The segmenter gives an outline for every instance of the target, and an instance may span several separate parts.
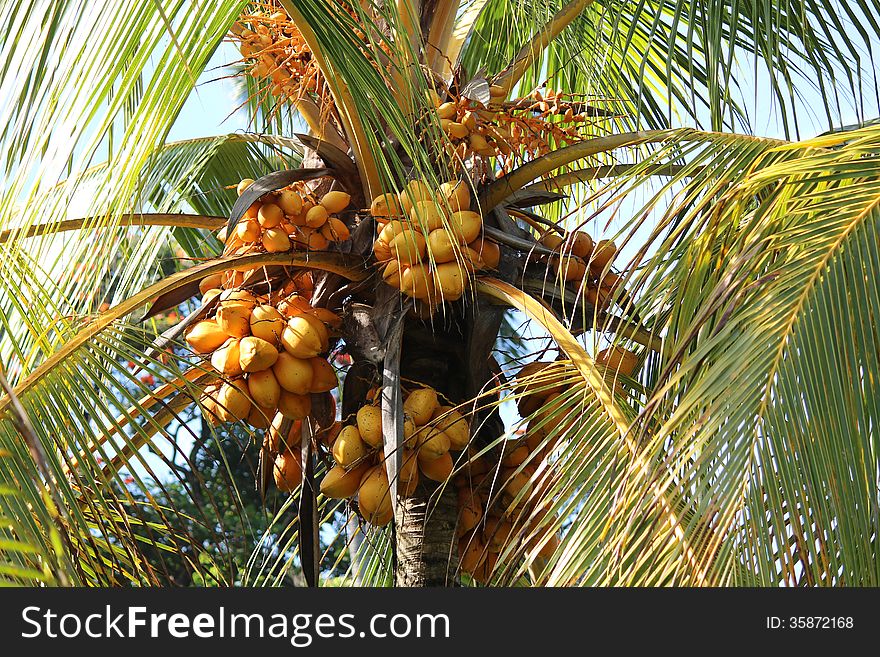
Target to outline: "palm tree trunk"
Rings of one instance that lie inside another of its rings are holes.
[[[458,561],[455,531],[457,512],[454,488],[449,485],[437,499],[437,486],[429,486],[422,482],[416,497],[399,498],[395,522],[395,550],[396,554],[395,585],[399,587],[438,587],[455,585]]]

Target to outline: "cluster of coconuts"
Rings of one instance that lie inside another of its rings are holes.
[[[344,191],[329,191],[318,199],[302,185],[296,183],[277,191],[268,193],[249,207],[235,227],[232,235],[227,235],[225,226],[218,234],[218,238],[225,244],[224,255],[245,255],[253,253],[282,253],[298,248],[306,250],[326,250],[331,243],[344,241],[350,238],[350,228],[336,215],[350,206],[351,196]],[[254,181],[245,178],[238,185],[238,195],[242,194]]]
[[[368,403],[362,406],[351,421],[343,425],[332,443],[331,452],[335,464],[324,477],[320,489],[325,496],[340,499],[356,497],[361,515],[373,526],[385,526],[392,518],[391,488],[384,462],[382,418],[378,402],[379,390],[374,388],[368,396]],[[421,476],[437,482],[446,482],[453,470],[453,459],[450,451],[461,451],[467,447],[470,437],[470,427],[467,419],[451,406],[442,405],[435,390],[429,387],[420,387],[411,391],[403,402],[404,439],[395,494],[406,498],[414,495]]]
[[[310,415],[314,395],[332,396],[331,391],[337,387],[337,377],[333,367],[324,356],[329,348],[330,331],[327,327],[339,325],[340,318],[327,309],[311,307],[307,297],[298,293],[299,280],[291,279],[281,290],[268,295],[256,295],[244,289],[210,289],[205,296],[216,296],[218,303],[213,316],[200,321],[187,331],[185,338],[191,349],[206,358],[217,373],[219,381],[206,387],[200,401],[208,419],[213,422],[233,422],[244,420],[257,429],[278,430],[283,420],[300,421]],[[281,451],[275,480],[283,490],[289,490],[298,485],[286,460],[295,456]]]
[[[319,92],[318,68],[312,57],[310,49],[297,28],[283,11],[257,11],[242,15],[238,24],[249,24],[254,30],[243,27],[234,32],[239,41],[239,49],[243,57],[249,60],[249,71],[251,76],[258,79],[269,79],[272,84],[269,91],[276,96],[284,96],[296,100],[300,99],[307,93]]]
[[[595,243],[590,235],[583,231],[571,231],[563,236],[555,233],[547,233],[541,236],[540,243],[558,254],[550,257],[550,264],[555,268],[557,275],[566,282],[586,283],[584,292],[587,302],[596,307],[604,307],[615,288],[620,283],[621,277],[607,269],[617,253],[617,247],[612,240],[600,240]]]
[[[499,245],[482,237],[482,216],[470,210],[471,198],[467,185],[461,181],[442,182],[439,190],[433,190],[423,181],[413,180],[398,194],[387,193],[374,198],[369,211],[377,222],[377,238],[374,243],[374,255],[379,263],[384,263],[383,278],[388,284],[409,296],[435,307],[444,301],[454,301],[460,298],[468,288],[472,271],[497,268],[500,257]],[[431,261],[426,260],[430,251]]]
[[[534,487],[542,485],[536,476],[537,464],[530,461],[519,441],[505,441],[491,461],[485,456],[472,458],[462,472],[455,477],[458,507],[457,531],[460,568],[478,581],[484,583],[488,581],[496,565],[500,551],[508,544],[514,531],[529,550],[534,550],[538,558],[548,558],[558,545],[558,537],[545,529],[547,522],[547,513],[532,502]]]
[[[429,100],[434,106],[441,128],[449,139],[447,146],[449,153],[463,160],[473,155],[488,157],[511,154],[514,149],[512,144],[514,140],[509,130],[509,126],[498,120],[497,112],[490,110],[481,103],[464,97],[443,102],[435,91],[429,90]],[[500,102],[508,93],[503,87],[493,85],[489,87],[491,105],[493,101]]]

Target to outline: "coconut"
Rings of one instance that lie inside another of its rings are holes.
[[[592,238],[588,233],[581,231],[576,231],[571,237],[571,251],[572,255],[579,257],[585,260],[589,260],[594,248],[594,244]]]
[[[255,307],[251,314],[250,321],[250,330],[252,335],[271,343],[275,344],[280,340],[281,334],[286,323],[284,317],[272,305],[260,305]]]
[[[453,472],[454,464],[451,456],[448,451],[437,458],[432,458],[422,457],[422,449],[419,450],[418,465],[423,475],[429,479],[438,482],[446,482]]]
[[[254,179],[246,178],[241,180],[237,186],[237,193],[240,197],[248,187],[254,183]]]
[[[413,230],[417,230],[417,228],[397,219],[390,221],[381,228],[377,237],[377,241],[389,245],[395,237],[406,231]]]
[[[423,387],[415,390],[408,395],[403,405],[404,412],[410,417],[416,426],[423,426],[429,422],[438,405],[438,400],[437,393],[429,387]]]
[[[606,366],[610,370],[614,372],[618,372],[626,376],[632,376],[635,372],[638,366],[638,358],[636,354],[618,345],[609,348],[598,352],[595,359],[598,364]]]
[[[281,389],[274,375],[270,369],[263,369],[265,370],[250,373],[247,379],[248,389],[253,400],[256,404],[262,407],[273,408],[277,407],[280,399]]]
[[[329,216],[327,209],[321,205],[316,205],[309,209],[305,216],[305,225],[310,228],[319,228],[325,224]]]
[[[468,444],[470,440],[470,431],[467,420],[456,410],[452,407],[448,406],[439,406],[432,415],[433,425],[436,429],[445,433],[449,440],[451,449],[458,451],[463,450]]]
[[[555,251],[559,251],[565,242],[565,237],[553,232],[548,232],[540,237],[539,242],[547,248]]]
[[[298,315],[289,319],[287,325],[283,330],[281,338],[283,346],[287,352],[296,357],[306,359],[314,357],[326,349],[329,338],[326,328],[322,322],[309,315]]]
[[[273,228],[279,225],[284,218],[284,214],[281,208],[277,205],[273,203],[265,203],[259,209],[257,217],[259,224],[264,228]]]
[[[445,301],[454,301],[460,298],[463,294],[469,280],[466,271],[456,262],[450,262],[437,265],[434,272],[435,285],[439,292],[439,296]]]
[[[277,201],[278,205],[286,215],[293,216],[298,215],[302,209],[302,197],[295,190],[285,189],[279,195]]]
[[[247,418],[251,409],[252,403],[247,393],[248,389],[246,382],[241,378],[231,382],[226,382],[221,386],[217,395],[217,408],[219,416],[225,421],[236,421]]]
[[[457,104],[454,102],[442,102],[437,109],[437,115],[439,119],[450,119],[457,115]]]
[[[311,395],[300,395],[281,389],[278,404],[279,411],[288,419],[297,420],[302,420],[310,414],[311,410]]]
[[[303,314],[311,309],[308,299],[297,294],[292,294],[283,301],[278,304],[277,308],[284,317],[289,318]]]
[[[348,193],[341,191],[330,191],[321,198],[320,203],[330,214],[335,214],[340,212],[347,208],[351,201],[351,197]]]
[[[473,492],[466,490],[460,490],[458,499],[459,515],[456,530],[460,535],[469,532],[477,526],[483,517],[483,511],[480,498]]]
[[[374,243],[373,248],[373,252],[375,257],[378,262],[385,262],[391,260],[392,255],[390,248],[387,243],[384,242],[377,239]]]
[[[405,213],[409,214],[414,203],[433,199],[433,194],[429,187],[421,180],[411,180],[399,194],[400,205]]]
[[[530,455],[530,451],[526,443],[519,444],[511,443],[507,443],[503,449],[504,456],[501,462],[502,466],[512,468],[518,467],[527,461]]]
[[[341,242],[350,238],[350,230],[346,224],[336,217],[330,216],[327,222],[321,229],[321,235],[329,241],[336,242]]]
[[[609,240],[601,240],[596,244],[592,253],[592,257],[589,264],[591,271],[596,274],[600,273],[611,261],[615,257],[617,250],[615,243]]]
[[[451,444],[450,440],[446,433],[431,427],[425,427],[417,434],[417,445],[419,458],[427,460],[439,458],[449,451]]]
[[[288,236],[284,231],[279,228],[269,228],[264,231],[262,238],[262,244],[264,249],[270,253],[282,253],[290,250],[290,241]]]
[[[398,216],[402,214],[403,210],[398,198],[395,194],[387,193],[374,198],[370,207],[370,214],[375,217],[387,217]]]
[[[368,405],[360,408],[357,413],[356,417],[358,430],[363,440],[372,447],[379,447],[383,444],[382,423],[381,409],[376,406]]]
[[[219,288],[222,284],[222,273],[215,273],[217,274],[212,274],[202,279],[199,284],[200,293],[204,295],[210,290]]]
[[[257,221],[250,219],[241,221],[237,224],[235,234],[242,242],[250,244],[259,241],[261,234],[261,226]]]
[[[453,234],[461,244],[466,244],[473,241],[479,236],[482,226],[482,221],[481,217],[478,213],[467,210],[457,212],[453,213],[450,219],[450,227]]]
[[[451,138],[460,139],[467,137],[470,132],[469,128],[465,125],[463,123],[449,120],[443,125],[444,129]]]
[[[500,261],[500,248],[498,244],[483,237],[479,237],[478,239],[468,244],[468,247],[472,249],[478,254],[483,264],[483,268],[488,269],[497,269]]]
[[[247,290],[235,289],[228,289],[223,292],[220,297],[220,302],[227,306],[240,305],[252,310],[257,303],[255,296]]]
[[[247,422],[256,429],[267,429],[270,427],[272,419],[276,413],[276,409],[273,407],[263,407],[253,404],[251,410],[247,418]]]
[[[254,336],[249,336],[242,339],[239,344],[239,358],[242,371],[247,372],[258,372],[266,369],[272,367],[278,359],[278,350],[271,344],[267,341]]]
[[[337,465],[328,470],[321,482],[320,487],[320,492],[329,498],[338,499],[350,498],[357,493],[362,477],[370,467],[368,463],[364,463],[347,471],[339,465]]]
[[[313,373],[312,365],[309,360],[297,358],[282,350],[272,368],[279,385],[285,390],[298,395],[305,395],[310,393],[312,385]]]
[[[459,250],[457,240],[445,229],[440,228],[429,232],[427,240],[428,250],[436,263],[444,263],[456,260],[456,254]]]
[[[335,461],[343,467],[348,468],[365,457],[367,453],[367,447],[361,437],[357,428],[353,426],[345,426],[341,431],[334,443],[332,449],[332,455]]]
[[[217,322],[222,330],[229,336],[242,338],[250,335],[250,320],[251,308],[245,304],[237,302],[228,302],[222,301],[222,294],[221,301],[216,314]]]
[[[392,507],[390,487],[384,466],[378,465],[369,469],[364,475],[358,490],[358,502],[360,510],[368,520],[373,516],[382,516]]]
[[[587,273],[587,266],[585,262],[579,258],[574,256],[562,256],[554,260],[558,273],[562,276],[565,281],[582,281]]]
[[[319,393],[328,392],[337,387],[338,383],[336,372],[331,364],[325,358],[319,357],[314,357],[309,360],[313,373],[313,377],[310,389],[311,393]]]
[[[310,308],[304,313],[314,317],[324,324],[337,328],[342,326],[342,318],[332,311],[326,308]]]
[[[278,455],[275,460],[273,468],[273,474],[276,485],[278,489],[284,492],[289,492],[295,490],[302,482],[303,475],[302,468],[301,453],[299,449],[292,449],[284,452]]]
[[[234,377],[243,373],[240,364],[239,338],[229,338],[221,347],[214,351],[211,357],[211,364],[217,371],[228,377]]]
[[[413,224],[418,227],[424,234],[428,234],[429,232],[443,227],[444,223],[444,216],[442,208],[438,206],[436,202],[432,200],[420,201],[414,204],[409,215]]]
[[[229,336],[219,325],[215,320],[204,320],[199,322],[188,331],[185,339],[192,349],[197,353],[202,354],[209,353],[219,348],[228,340]]]
[[[410,416],[405,413],[404,418],[403,429],[404,443],[415,449],[417,443],[418,429]]]
[[[390,260],[385,266],[383,270],[383,278],[386,283],[392,287],[399,290],[401,289],[401,264],[396,260]]]
[[[514,498],[518,496],[522,493],[524,499],[520,500],[520,504],[528,497],[532,490],[532,484],[530,480],[530,476],[524,471],[520,472],[504,471],[501,475],[501,480],[504,492]]]
[[[412,230],[405,230],[394,237],[389,244],[392,256],[402,264],[411,265],[420,262],[425,255],[426,251],[426,241],[424,236],[419,232]]]
[[[417,299],[421,299],[430,301],[434,299],[436,295],[435,282],[434,277],[427,265],[421,264],[417,264],[403,270],[400,277],[401,289],[402,292]]]
[[[297,447],[300,443],[301,421],[291,421],[286,418],[280,413],[275,413],[268,431],[264,440],[264,446],[274,453],[286,451],[290,447]]]
[[[445,182],[440,185],[439,194],[442,200],[445,200],[452,212],[469,210],[471,202],[470,190],[464,181],[453,181]]]

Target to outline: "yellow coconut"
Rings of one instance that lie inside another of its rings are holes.
[[[403,405],[404,412],[410,417],[416,426],[422,426],[428,423],[431,419],[434,412],[438,406],[438,397],[436,391],[429,387],[424,387],[415,390],[408,395]]]
[[[228,334],[223,330],[215,320],[204,320],[199,322],[188,331],[185,338],[190,347],[197,353],[202,354],[209,353],[221,347],[229,338]]]
[[[483,536],[488,549],[494,552],[499,552],[509,540],[513,531],[513,525],[508,521],[496,516],[487,516],[483,531]]]
[[[217,323],[224,332],[229,336],[242,338],[250,335],[250,319],[251,309],[247,305],[234,302],[221,302],[217,310]]]
[[[320,321],[309,315],[299,315],[289,318],[287,325],[283,330],[281,338],[284,349],[293,356],[305,359],[315,357],[325,349],[329,338],[326,328]]]
[[[247,422],[256,429],[266,429],[270,428],[272,420],[276,413],[276,409],[273,407],[262,407],[257,405],[253,405],[247,418]]]
[[[438,482],[445,482],[451,475],[454,467],[454,463],[450,453],[448,451],[437,458],[422,458],[422,450],[419,450],[418,464],[422,474],[429,479]]]
[[[497,269],[500,261],[500,248],[498,244],[482,237],[480,237],[467,245],[479,255],[485,269]]]
[[[254,220],[241,220],[236,227],[236,235],[242,242],[250,244],[259,241],[262,230],[260,224]]]
[[[303,473],[302,470],[301,453],[299,449],[292,449],[279,454],[276,458],[273,467],[273,472],[274,480],[278,489],[284,492],[290,492],[297,488],[302,482]]]
[[[594,249],[594,243],[591,237],[588,233],[581,231],[576,231],[571,237],[571,254],[578,257],[588,261]]]
[[[614,372],[618,372],[626,376],[632,376],[635,372],[638,366],[638,358],[636,354],[616,344],[615,346],[605,349],[597,353],[596,358],[597,363],[605,366],[610,370]]]
[[[248,187],[254,183],[254,179],[246,178],[241,180],[237,187],[237,193],[240,197]]]
[[[424,264],[416,264],[403,270],[400,277],[401,289],[402,292],[417,299],[432,301],[436,296],[435,279],[428,266]]]
[[[451,449],[458,451],[463,450],[468,444],[470,440],[470,430],[467,420],[456,410],[452,407],[448,406],[439,406],[432,415],[432,424],[436,429],[445,433],[449,440]]]
[[[222,284],[222,273],[217,273],[205,277],[200,281],[199,286],[200,292],[204,295],[210,290],[219,288]]]
[[[530,477],[526,471],[517,472],[513,471],[502,471],[501,475],[501,481],[504,492],[514,498],[522,494],[523,498],[527,498],[532,490],[532,485]]]
[[[399,290],[401,289],[401,264],[396,260],[390,260],[385,266],[383,270],[383,278],[386,283],[392,287]]]
[[[274,375],[270,369],[263,369],[265,370],[250,373],[247,378],[248,389],[253,400],[256,404],[262,407],[277,407],[280,400],[281,389]]]
[[[248,389],[246,383],[242,378],[237,380],[225,383],[221,386],[217,395],[217,407],[218,413],[223,420],[229,422],[247,418],[251,409],[252,403],[248,395]]]
[[[394,237],[389,244],[392,256],[402,264],[411,265],[420,262],[425,255],[426,251],[426,241],[424,236],[419,232],[412,230],[405,230]]]
[[[337,465],[328,470],[321,482],[320,487],[321,493],[327,497],[335,499],[340,499],[349,498],[355,495],[358,491],[362,477],[370,467],[368,463],[364,463],[347,471],[339,465]]]
[[[399,216],[404,213],[397,195],[389,193],[385,193],[375,198],[371,203],[370,210],[371,215],[375,217],[388,217]]]
[[[286,189],[279,194],[277,202],[279,207],[283,210],[284,214],[291,216],[298,215],[302,209],[302,198],[296,190]]]
[[[350,467],[365,457],[367,453],[367,446],[364,442],[356,426],[344,426],[334,443],[332,449],[332,455],[335,461],[344,468]]]
[[[272,368],[279,385],[286,391],[299,395],[305,395],[310,393],[312,384],[313,374],[312,364],[309,360],[297,358],[282,350]]]
[[[324,358],[319,357],[313,357],[309,361],[313,371],[313,376],[310,393],[321,393],[330,391],[337,387],[338,383],[336,372],[332,365]]]
[[[304,313],[314,317],[324,324],[337,328],[341,326],[342,322],[342,318],[332,311],[326,308],[322,308],[310,308]]]
[[[310,414],[311,410],[311,395],[300,395],[281,389],[278,404],[279,412],[288,419],[297,420],[302,420]]]
[[[262,206],[261,202],[257,201],[250,206],[245,212],[243,216],[244,219],[252,219],[256,220],[258,217],[259,211]]]
[[[429,460],[439,458],[449,451],[451,444],[450,440],[446,433],[431,427],[425,427],[417,433],[417,445],[419,458]]]
[[[582,281],[587,273],[587,266],[585,262],[579,258],[574,256],[561,256],[554,259],[554,263],[560,276],[566,281]]]
[[[466,210],[453,213],[450,219],[450,227],[453,234],[461,244],[466,244],[473,241],[479,236],[482,226],[482,220],[480,215],[475,212]]]
[[[428,249],[436,263],[446,263],[456,260],[456,254],[461,251],[458,241],[446,229],[439,228],[430,232],[427,238]]]
[[[463,181],[456,180],[442,183],[439,190],[439,194],[442,200],[445,200],[452,212],[464,211],[470,209],[471,199],[470,191],[467,184]]]
[[[240,364],[239,339],[235,338],[231,338],[214,352],[211,357],[211,364],[217,371],[228,377],[235,377],[243,373]]]
[[[341,191],[330,191],[321,198],[320,203],[330,214],[335,214],[343,211],[350,203],[351,197],[348,193]]]
[[[284,214],[281,208],[277,205],[273,203],[265,203],[259,209],[257,217],[259,224],[264,228],[273,228],[279,225],[284,218]]]
[[[350,235],[350,230],[346,224],[336,217],[330,216],[326,223],[321,229],[322,236],[329,241],[336,242],[342,242],[349,239]]]
[[[453,102],[445,102],[441,103],[437,109],[437,115],[439,119],[450,119],[457,115],[457,103]]]
[[[404,189],[399,193],[400,204],[405,214],[409,214],[414,203],[433,199],[433,195],[429,187],[422,180],[414,180],[407,183]]]
[[[487,552],[479,534],[471,534],[459,540],[459,565],[461,570],[466,573],[471,574],[475,573],[482,565],[486,558]]]
[[[434,272],[435,285],[438,291],[439,296],[445,301],[454,301],[462,297],[469,281],[467,272],[456,262],[450,262],[437,265]]]
[[[255,307],[251,314],[250,321],[250,330],[252,335],[275,345],[280,339],[281,334],[286,323],[284,317],[272,305],[260,305]]]
[[[444,216],[442,207],[438,207],[437,203],[431,199],[427,201],[420,201],[414,204],[410,213],[410,217],[414,225],[419,227],[424,234],[428,234],[429,232],[443,227],[444,223]]]
[[[383,444],[382,423],[381,409],[377,406],[367,405],[361,407],[356,414],[357,424],[358,430],[363,440],[372,447],[379,447]]]
[[[590,262],[590,268],[594,273],[598,273],[607,266],[616,255],[617,248],[614,242],[609,240],[601,240],[595,245]]]
[[[317,205],[308,210],[305,216],[305,225],[311,228],[319,228],[324,225],[329,217],[329,213],[325,207],[321,205]]]
[[[228,289],[223,292],[220,297],[220,302],[227,306],[240,305],[248,308],[249,309],[253,309],[257,303],[256,297],[250,292],[246,290],[236,289]]]
[[[278,358],[278,351],[270,342],[254,336],[249,336],[241,339],[239,345],[239,358],[242,371],[247,372],[256,372],[264,370],[273,366]]]
[[[282,253],[290,250],[290,241],[288,236],[281,228],[269,228],[264,231],[262,238],[262,244],[264,249],[270,253]]]
[[[461,490],[459,493],[458,505],[459,511],[458,521],[456,529],[459,534],[467,533],[476,527],[482,519],[483,515],[482,505],[479,496],[468,490]]]
[[[377,241],[389,246],[393,239],[405,231],[412,230],[416,230],[416,227],[412,227],[408,224],[400,220],[395,219],[388,222],[380,231],[377,238]]]
[[[362,513],[369,519],[374,515],[384,515],[392,506],[390,488],[385,469],[383,465],[378,465],[369,469],[364,475],[358,490],[358,503]]]
[[[529,459],[530,451],[527,444],[516,444],[506,443],[504,446],[504,455],[501,463],[503,467],[514,468],[520,466]]]

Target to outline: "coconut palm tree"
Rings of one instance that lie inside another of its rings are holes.
[[[158,553],[182,554],[201,581],[273,585],[298,568],[312,585],[330,565],[318,545],[332,522],[352,554],[349,585],[877,585],[880,581],[877,423],[880,419],[880,252],[880,131],[873,63],[880,9],[876,0],[823,5],[798,0],[771,4],[568,0],[222,1],[207,6],[175,0],[82,3],[37,1],[3,4],[0,45],[4,184],[0,193],[0,358],[0,579],[16,584],[168,584]],[[278,486],[271,529],[256,536],[243,514],[233,518],[191,484],[185,513],[164,490],[199,419],[248,431],[257,468],[254,491],[229,484],[241,501]],[[241,53],[230,69],[240,78],[252,131],[173,142],[168,135],[224,39]],[[229,574],[187,525],[252,539],[255,553],[244,573]],[[777,117],[783,139],[759,135],[767,114]]]

